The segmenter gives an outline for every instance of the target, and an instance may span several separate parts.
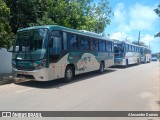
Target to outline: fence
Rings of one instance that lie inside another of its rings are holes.
[[[12,71],[11,58],[12,60],[12,53],[8,52],[7,49],[3,48],[0,48],[0,74],[3,73],[11,73]]]

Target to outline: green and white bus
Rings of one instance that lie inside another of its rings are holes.
[[[97,70],[101,73],[103,73],[105,69],[113,65],[114,65],[114,52],[113,41],[102,37],[100,35],[88,32],[71,29],[64,27],[56,25],[48,25],[46,26],[38,26],[21,29],[17,31],[17,33],[13,49],[12,63],[13,69],[13,77],[18,78],[31,79],[39,81],[45,81],[52,80],[60,78],[64,78],[67,82],[71,81],[74,76],[75,75],[88,72]]]
[[[141,47],[137,45],[126,42],[120,41],[114,41],[114,50],[115,56],[114,60],[115,62],[115,66],[118,65],[116,66],[121,66],[128,67],[128,65],[133,64],[139,64],[140,62],[140,51]]]
[[[151,50],[148,48],[144,46],[141,46],[140,52],[141,56],[141,63],[149,63],[151,60]]]

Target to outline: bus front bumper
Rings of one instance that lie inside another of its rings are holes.
[[[28,71],[22,70],[18,70],[13,68],[12,71],[13,77],[15,80],[16,81],[27,81],[32,80],[41,81],[45,81],[49,80],[48,75],[46,71],[46,68],[45,68],[38,70]]]
[[[115,66],[119,66],[124,65],[123,59],[121,58],[115,58],[114,60],[114,64]]]

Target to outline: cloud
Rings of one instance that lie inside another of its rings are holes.
[[[123,41],[127,39],[130,42],[139,40],[138,39],[138,31],[141,31],[141,37],[140,41],[144,42],[147,46],[150,44],[151,48],[154,52],[159,51],[160,51],[160,39],[156,38],[154,38],[154,34],[155,34],[160,31],[159,30],[158,26],[159,24],[159,19],[160,19],[153,10],[157,7],[157,4],[153,5],[146,5],[138,3],[128,6],[123,3],[118,3],[113,11],[114,13],[114,17],[113,17],[110,29],[106,29],[107,32],[110,32],[110,37],[111,39],[115,39]]]
[[[120,3],[118,4],[117,4],[114,10],[114,14],[113,23],[117,25],[117,30],[125,32],[131,32],[133,30],[138,30],[136,31],[143,30],[149,30],[149,31],[154,29],[154,27],[156,20],[158,23],[158,17],[154,11],[152,10],[156,7],[154,6],[147,6],[137,3],[134,5],[126,8],[124,3]]]
[[[122,41],[127,39],[127,40],[131,41],[129,40],[133,40],[133,37],[129,35],[124,32],[117,32],[110,35],[110,37],[111,39],[120,40]]]
[[[127,23],[128,20],[126,19],[127,17],[127,11],[125,7],[124,3],[120,3],[116,5],[114,12],[114,16],[113,23],[117,25],[117,29],[120,30],[124,29],[122,30],[125,32],[129,32],[131,30],[129,25]]]
[[[141,35],[141,41],[145,42],[149,42],[154,41],[154,36],[147,34],[143,35]]]
[[[158,18],[158,17],[153,10],[154,8],[154,6],[145,6],[138,3],[136,4],[132,7],[129,9],[130,21],[129,25],[132,29],[139,30],[151,30],[155,29],[153,27],[155,22]]]
[[[123,3],[119,3],[119,5],[118,3],[114,11],[114,22],[118,24],[124,23],[126,19],[125,18],[124,16],[126,15],[125,6]]]

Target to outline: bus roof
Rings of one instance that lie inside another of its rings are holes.
[[[148,47],[144,46],[138,45],[131,43],[123,41],[115,40],[114,39],[114,43],[120,43],[118,44],[125,43],[131,45],[137,46],[140,47],[145,48],[150,50]]]
[[[90,32],[85,32],[81,30],[77,30],[65,27],[57,25],[46,25],[42,26],[36,26],[24,28],[18,30],[17,32],[20,32],[28,30],[37,29],[44,29],[42,28],[46,29],[44,28],[51,30],[49,31],[56,30],[60,30],[64,31],[78,34],[82,35],[96,38],[106,40],[114,42],[113,41],[113,40],[105,38],[98,34]]]

